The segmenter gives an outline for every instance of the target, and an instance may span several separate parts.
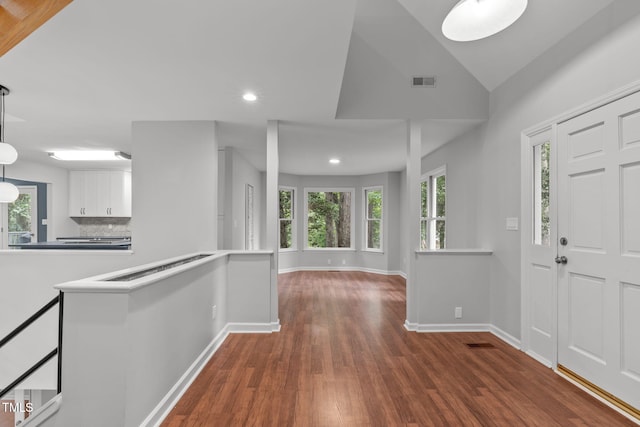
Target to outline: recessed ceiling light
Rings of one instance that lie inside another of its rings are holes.
[[[527,7],[527,0],[460,0],[451,10],[444,20],[442,26],[442,32],[448,38],[454,41],[470,41],[482,39],[498,33],[513,24],[524,12]]]
[[[257,100],[257,96],[253,93],[252,92],[248,92],[244,94],[243,97],[244,100],[249,102],[253,102]]]
[[[340,163],[341,162],[340,159],[336,158],[331,158],[329,161],[329,163],[336,165]]]
[[[49,152],[48,155],[54,159],[68,161],[98,161],[121,160],[130,160],[132,155],[119,151],[89,150],[77,150],[73,151],[69,150],[70,151],[59,151]]]

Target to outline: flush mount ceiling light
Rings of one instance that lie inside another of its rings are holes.
[[[253,102],[257,100],[257,96],[253,93],[251,92],[247,92],[243,95],[243,99],[248,102]]]
[[[470,41],[482,39],[498,33],[513,24],[524,12],[527,6],[527,0],[461,0],[456,4],[443,21],[442,32],[448,38],[454,41]]]
[[[103,161],[126,160],[130,160],[132,155],[119,151],[109,151],[99,150],[95,151],[91,150],[70,150],[68,151],[59,151],[49,152],[48,155],[52,158],[65,161]]]
[[[13,163],[17,160],[18,154],[14,147],[4,141],[5,125],[5,96],[9,94],[10,90],[4,86],[0,85],[0,94],[1,98],[0,105],[0,163],[2,166],[2,181],[0,181],[0,203],[12,203],[19,197],[19,189],[13,184],[5,181],[5,166]]]
[[[329,161],[329,163],[335,165],[340,164],[340,159],[336,158],[331,158]]]

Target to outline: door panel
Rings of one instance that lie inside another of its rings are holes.
[[[584,128],[580,128],[576,129],[568,136],[567,140],[569,155],[569,162],[576,161],[602,154],[604,150],[604,125],[603,121],[598,123],[592,124]]]
[[[634,381],[640,381],[640,338],[640,312],[637,307],[640,307],[640,284],[621,283],[621,293],[622,307],[621,314],[622,336],[622,372]]]
[[[551,334],[551,306],[549,302],[552,298],[550,285],[553,281],[550,266],[542,265],[532,264],[532,282],[540,285],[534,287],[531,291],[531,303],[533,309],[531,315],[531,327],[541,334],[543,334],[548,338]]]
[[[640,257],[640,204],[638,200],[640,193],[640,163],[637,163],[623,166],[621,174],[622,198],[621,203],[622,217],[621,215],[622,223],[620,231],[622,244],[622,256]]]
[[[569,314],[568,337],[569,345],[571,349],[586,356],[600,364],[605,365],[604,338],[604,309],[603,305],[604,297],[605,279],[577,274],[570,274],[569,281],[569,293],[568,298]]]
[[[640,144],[640,110],[636,110],[621,116],[621,121],[620,125],[622,133],[621,144],[621,148],[630,148],[635,145]]]
[[[566,257],[567,263],[558,266],[558,363],[636,408],[640,408],[640,164],[640,93],[636,93],[558,125],[558,236],[567,238],[569,244],[558,247],[558,255]]]
[[[604,252],[605,204],[604,198],[605,190],[604,170],[600,169],[570,176],[570,203],[569,222],[574,250],[594,250]]]

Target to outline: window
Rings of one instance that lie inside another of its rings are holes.
[[[354,206],[352,202],[354,189],[305,189],[305,204],[306,208],[305,227],[305,248],[310,249],[352,249],[353,240],[353,230]]]
[[[381,187],[363,188],[364,198],[364,250],[382,250],[382,237],[383,230],[382,226],[383,208],[383,192]]]
[[[38,187],[35,185],[17,185],[19,192],[18,198],[12,203],[4,204],[0,204],[0,248],[5,249],[9,246],[39,241],[38,236]],[[7,229],[7,233],[3,232]]]
[[[423,176],[421,183],[421,224],[420,249],[444,249],[446,246],[446,184],[446,170],[444,166]]]
[[[280,229],[279,238],[280,241],[279,246],[281,250],[284,249],[294,250],[296,247],[296,232],[295,221],[296,217],[295,206],[295,188],[281,187],[279,191],[279,225]]]
[[[535,245],[550,246],[550,228],[549,205],[550,201],[549,188],[550,171],[549,167],[550,153],[550,142],[545,142],[533,147],[533,158],[534,166],[533,170],[534,176],[534,193],[533,230],[534,234],[533,239]]]

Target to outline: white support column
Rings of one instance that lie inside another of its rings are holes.
[[[278,288],[277,284],[278,268],[278,251],[279,245],[278,240],[279,232],[279,186],[278,182],[279,170],[279,155],[278,151],[279,135],[279,124],[277,120],[269,120],[267,123],[267,145],[266,186],[266,249],[273,249],[273,263],[271,273],[271,322],[275,329],[279,330],[278,305]]]
[[[420,190],[421,168],[421,149],[422,129],[421,124],[411,121],[407,121],[407,166],[406,170],[407,220],[408,233],[406,253],[407,267],[406,301],[407,309],[405,327],[410,330],[414,330],[418,322],[418,308],[417,304],[418,298],[416,266],[417,259],[415,251],[420,248],[420,203],[421,197]]]

